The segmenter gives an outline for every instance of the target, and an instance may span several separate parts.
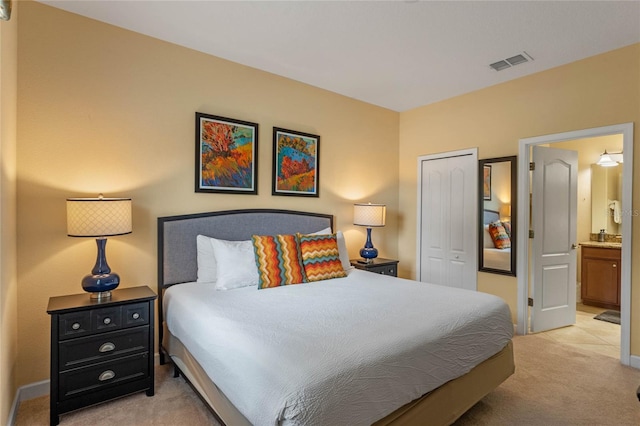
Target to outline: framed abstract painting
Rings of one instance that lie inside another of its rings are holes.
[[[272,195],[319,197],[319,150],[320,136],[311,134],[273,127],[273,171],[272,178],[273,184]]]
[[[258,124],[249,122],[196,112],[196,143],[195,192],[202,192],[246,194],[257,194],[258,138]]]

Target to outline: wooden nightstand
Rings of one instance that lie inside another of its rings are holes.
[[[399,261],[390,259],[379,258],[375,258],[372,262],[366,263],[361,263],[362,259],[351,259],[350,262],[355,268],[384,275],[387,275],[397,277],[397,265]]]
[[[109,300],[97,302],[91,299],[88,293],[50,298],[47,310],[51,317],[50,424],[58,425],[60,414],[136,392],[145,391],[148,396],[154,396],[154,300],[158,297],[149,287],[142,286],[115,290]]]

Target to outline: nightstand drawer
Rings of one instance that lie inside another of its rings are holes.
[[[97,309],[92,312],[92,325],[94,331],[102,331],[115,330],[121,328],[122,323],[121,320],[121,306],[111,307],[107,308]]]
[[[139,325],[144,325],[149,323],[149,303],[139,303],[137,304],[127,305],[122,307],[124,319],[124,326],[127,327]]]
[[[70,338],[77,337],[91,333],[91,312],[88,311],[72,313],[59,315],[59,337],[61,340]]]
[[[368,271],[384,275],[394,276],[398,276],[397,275],[396,267],[393,265],[389,265],[391,266],[378,266],[372,267],[367,269]]]
[[[59,366],[60,370],[65,370],[80,367],[89,363],[101,362],[118,357],[132,354],[138,352],[145,352],[149,350],[148,346],[149,338],[149,327],[144,326],[100,334],[95,336],[83,337],[64,341],[59,344]]]
[[[397,277],[398,273],[397,267],[399,262],[398,260],[379,258],[375,258],[367,262],[363,262],[358,259],[354,259],[350,261],[352,266],[358,269],[379,274]]]
[[[118,329],[121,325],[121,321],[120,306],[108,308],[98,309],[91,311],[87,311],[64,314],[59,316],[59,321],[60,325],[59,332],[59,336],[60,340],[68,339],[85,335],[98,331],[106,331]]]
[[[135,380],[143,379],[149,375],[149,357],[148,353],[129,356],[108,362],[91,365],[87,367],[76,369],[61,373],[59,377],[59,396],[61,400],[68,399],[91,392],[94,392]]]

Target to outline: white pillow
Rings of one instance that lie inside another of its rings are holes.
[[[342,232],[343,231],[337,231],[336,235],[337,237],[337,241],[339,252],[339,256],[344,270],[347,271],[353,269],[350,262],[348,251],[346,245],[346,241]]]
[[[223,290],[227,290],[249,286],[257,286],[259,279],[258,272],[255,260],[253,245],[251,240],[243,241],[230,241],[214,239],[212,237],[211,242],[216,260],[217,268],[217,272],[216,289]]]
[[[348,252],[346,245],[346,241],[342,232],[343,231],[336,231],[336,238],[338,246],[339,253],[339,257],[343,268],[346,271],[353,269],[350,262]],[[328,227],[324,229],[311,234],[314,235],[322,235],[331,234],[332,232],[331,228]]]
[[[216,282],[217,278],[217,271],[216,260],[211,242],[213,238],[202,235],[197,235],[197,282]]]
[[[326,228],[321,230],[313,233],[310,235],[325,235],[330,234],[332,233],[332,229],[329,227]]]
[[[489,225],[484,225],[484,231],[483,236],[484,234],[483,243],[483,247],[486,248],[495,248],[495,245],[489,231]]]

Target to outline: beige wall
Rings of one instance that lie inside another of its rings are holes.
[[[404,276],[415,277],[416,215],[416,158],[421,155],[477,147],[480,159],[518,154],[518,140],[524,138],[635,121],[635,141],[640,139],[640,43],[630,46],[529,76],[405,112],[400,114],[400,168],[399,183],[400,209],[403,213],[398,242],[400,261],[399,269]],[[478,286],[480,290],[499,295],[509,303],[514,319],[516,315],[517,278],[478,273]],[[638,321],[640,305],[640,268],[633,268],[632,273],[632,315],[631,342],[632,354],[640,354],[640,327],[633,327]],[[637,260],[640,252],[640,228],[637,217],[633,217],[633,234],[632,255]],[[636,184],[633,191],[633,211],[640,211],[640,185]],[[635,163],[639,165],[640,149],[634,153]]]
[[[7,424],[8,418],[16,389],[16,369],[18,346],[18,293],[16,271],[16,150],[17,116],[17,95],[18,5],[14,2],[11,21],[0,21],[0,424]]]
[[[107,254],[111,268],[120,274],[123,287],[146,284],[156,289],[156,220],[157,216],[240,208],[278,208],[321,212],[335,215],[338,229],[344,230],[351,256],[356,256],[366,237],[365,230],[351,225],[353,201],[385,202],[388,207],[387,227],[376,229],[375,244],[382,256],[397,257],[397,195],[399,114],[270,74],[35,3],[23,4],[19,32],[18,206],[19,354],[18,384],[23,384],[49,378],[49,318],[46,313],[48,297],[81,292],[80,279],[92,269],[96,254],[95,241],[66,237],[65,197],[73,196],[94,196],[101,191],[107,196],[130,196],[133,200],[133,234],[109,239]],[[194,193],[195,111],[259,123],[259,196]],[[281,197],[271,196],[272,125],[320,135],[320,198]]]

